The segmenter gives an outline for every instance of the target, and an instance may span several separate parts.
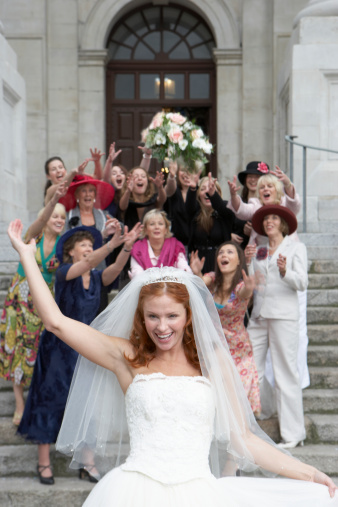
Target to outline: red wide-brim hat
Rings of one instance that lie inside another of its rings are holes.
[[[112,201],[114,197],[115,190],[114,190],[113,186],[108,183],[98,180],[87,174],[80,174],[75,176],[71,184],[70,185],[66,195],[59,200],[60,203],[64,205],[67,211],[68,211],[76,207],[77,204],[75,194],[76,189],[82,185],[86,184],[90,184],[96,186],[96,194],[94,206],[95,208],[103,210],[107,208]]]
[[[289,229],[289,235],[290,235],[297,230],[297,219],[294,213],[289,209],[284,206],[276,205],[264,205],[255,212],[252,218],[252,226],[255,232],[261,235],[266,236],[263,226],[263,221],[265,216],[273,214],[277,215],[285,220],[288,225]]]

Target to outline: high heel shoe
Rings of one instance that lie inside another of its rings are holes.
[[[277,447],[284,449],[291,449],[296,447],[299,446],[301,447],[304,446],[304,441],[302,440],[300,441],[295,441],[285,442],[283,441],[278,444],[277,443]]]
[[[43,466],[38,464],[37,467],[37,471],[39,479],[41,484],[48,485],[52,485],[54,484],[54,480],[53,473],[51,476],[47,477],[43,477],[41,474],[44,470],[49,469],[50,469],[52,473],[52,466],[50,465]]]
[[[99,481],[101,477],[99,473],[97,471],[95,465],[88,465],[84,468],[80,468],[79,471],[79,479],[82,480],[89,480],[89,482],[95,483],[99,482]],[[93,472],[94,468],[96,471],[96,473]]]

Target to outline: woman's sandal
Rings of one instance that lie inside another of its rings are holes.
[[[12,421],[12,422],[15,426],[19,426],[23,415],[24,414],[16,411],[15,410],[14,415]]]
[[[79,471],[79,479],[82,480],[88,480],[93,483],[97,483],[100,479],[101,477],[99,473],[97,471],[95,465],[88,465],[84,468],[80,468]],[[96,473],[91,472],[95,469]]]
[[[43,466],[38,464],[37,467],[37,471],[39,479],[41,484],[48,485],[52,485],[54,484],[54,480],[53,473],[51,476],[47,477],[43,477],[41,474],[44,470],[49,469],[50,469],[52,473],[52,466],[50,465]]]

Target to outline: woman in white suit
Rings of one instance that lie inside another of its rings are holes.
[[[298,325],[299,317],[299,308],[297,290],[305,290],[308,282],[307,273],[307,252],[304,244],[293,241],[288,237],[297,229],[297,220],[292,211],[283,206],[267,204],[254,213],[252,220],[253,228],[257,234],[268,236],[268,246],[260,247],[249,245],[246,250],[247,261],[250,262],[249,269],[250,274],[256,273],[257,287],[254,293],[254,305],[248,330],[252,344],[260,383],[262,411],[268,417],[271,404],[271,387],[264,377],[266,354],[270,347],[275,382],[276,405],[282,439],[280,447],[291,448],[303,443],[305,431],[300,380],[297,368],[297,358],[299,335]]]

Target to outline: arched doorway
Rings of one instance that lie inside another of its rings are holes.
[[[129,13],[118,21],[113,28],[108,39],[108,62],[106,72],[106,120],[107,148],[113,140],[122,151],[120,162],[128,168],[138,164],[140,159],[139,148],[141,130],[148,126],[155,113],[162,109],[180,112],[197,122],[209,136],[212,143],[216,142],[216,119],[215,66],[212,56],[212,48],[216,46],[210,30],[202,18],[195,13],[175,4],[160,6],[150,4]],[[216,154],[210,157],[210,169],[216,173]]]

